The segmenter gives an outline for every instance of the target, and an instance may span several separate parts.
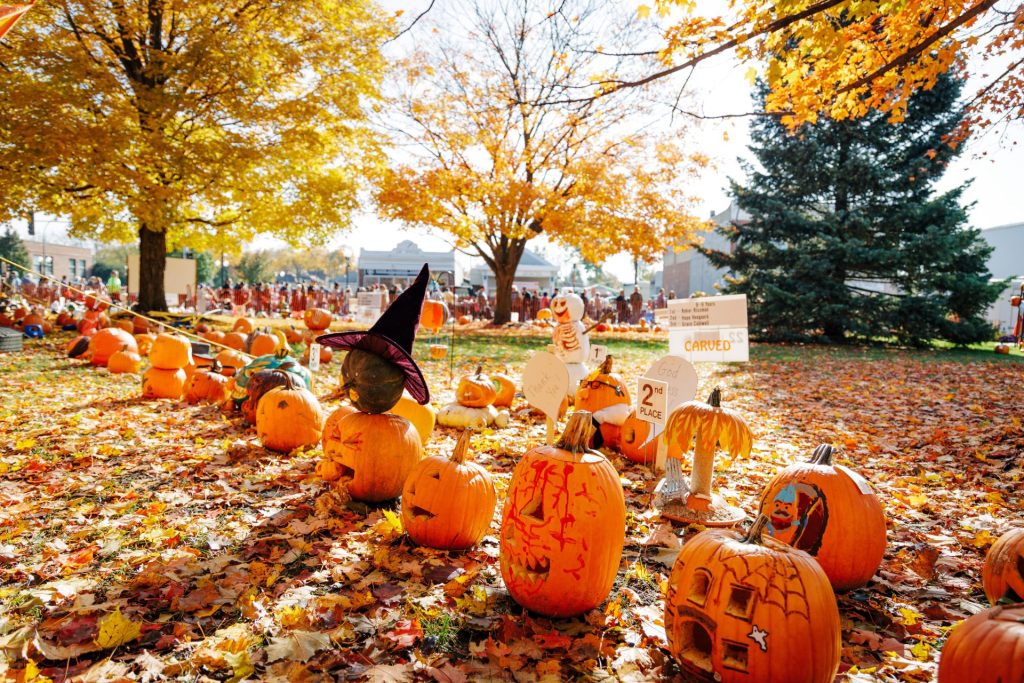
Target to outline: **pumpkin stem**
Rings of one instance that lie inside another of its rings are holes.
[[[482,375],[482,365],[478,365],[476,370],[475,377],[478,378]]]
[[[719,408],[721,405],[721,391],[720,387],[715,387],[709,397],[708,401],[708,405],[714,408]]]
[[[832,465],[832,459],[834,451],[833,446],[826,444],[822,444],[816,447],[809,462],[812,464],[829,466]]]
[[[214,361],[209,367],[209,372],[216,373],[220,373],[223,368],[222,364],[218,360],[214,360]]]
[[[562,450],[567,451],[575,455],[586,451],[594,430],[592,415],[589,411],[580,410],[573,413],[569,418],[556,447]]]
[[[613,361],[613,357],[609,353],[605,358],[600,368],[600,372],[606,375],[612,372]]]
[[[763,532],[770,519],[765,514],[760,514],[755,520],[750,528],[741,540],[745,543],[751,543],[761,545],[763,540]]]
[[[278,358],[286,358],[289,354],[289,350],[284,346],[276,350],[274,355]]]
[[[276,372],[284,376],[286,380],[285,386],[287,390],[294,391],[303,388],[294,374],[281,366],[279,366],[272,369],[272,372]]]
[[[471,430],[465,429],[459,436],[451,457],[451,461],[457,464],[461,464],[465,462],[472,432]]]

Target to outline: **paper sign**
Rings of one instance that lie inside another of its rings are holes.
[[[693,362],[703,361],[718,362],[749,361],[749,343],[747,325],[747,303],[745,295],[732,295],[673,300],[668,302],[669,337],[669,353],[682,356]]]
[[[600,345],[591,345],[590,350],[590,355],[589,360],[593,365],[598,366],[603,363],[608,354],[608,347]]]
[[[365,292],[357,292],[357,307],[362,308],[375,308],[379,313],[382,307],[384,291],[369,291]]]
[[[316,372],[319,370],[320,362],[320,352],[321,348],[320,344],[313,342],[309,347],[309,358],[308,367],[311,372]]]
[[[666,392],[667,408],[669,412],[682,403],[694,399],[698,385],[698,379],[696,369],[687,359],[676,355],[667,355],[656,361],[644,375],[644,377],[665,382],[668,386]]]
[[[747,306],[746,295],[729,295],[683,299],[675,299],[667,301],[669,327],[747,327]]]
[[[667,409],[668,384],[662,381],[641,377],[638,381],[638,385],[636,415],[638,419],[657,425],[663,426],[667,418]]]
[[[567,397],[569,382],[569,375],[565,364],[550,352],[536,352],[528,362],[524,370],[522,383],[524,396],[529,404],[545,413],[552,420],[557,420],[562,401]]]

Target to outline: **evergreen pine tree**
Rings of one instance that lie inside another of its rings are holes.
[[[0,256],[22,266],[26,267],[30,267],[30,257],[21,238],[9,225],[0,237]]]
[[[752,333],[763,339],[790,340],[894,337],[902,343],[922,345],[937,337],[962,344],[991,338],[992,330],[982,317],[1003,286],[990,283],[986,262],[991,249],[974,229],[966,227],[966,211],[960,203],[963,187],[936,195],[934,186],[959,150],[943,142],[959,121],[962,113],[957,104],[962,82],[944,75],[932,90],[917,93],[912,99],[904,122],[892,123],[878,113],[854,121],[823,119],[790,135],[775,117],[766,117],[753,123],[751,148],[761,168],[747,167],[747,184],[731,183],[738,205],[751,216],[750,221],[721,229],[734,241],[731,253],[702,250],[716,266],[731,270],[729,292],[748,294]]]

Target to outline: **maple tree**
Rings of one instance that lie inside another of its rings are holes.
[[[164,259],[169,246],[233,253],[256,233],[271,232],[294,243],[315,243],[348,224],[361,176],[377,161],[375,138],[365,121],[367,105],[375,97],[384,63],[378,49],[390,30],[389,20],[370,1],[310,0],[282,3],[259,0],[194,1],[186,3],[128,1],[111,4],[94,0],[63,0],[37,5],[5,40],[0,55],[0,100],[5,104],[0,129],[0,185],[6,189],[0,220],[37,208],[72,217],[74,234],[110,241],[138,240],[141,260],[139,303],[144,310],[165,310],[163,283]]]
[[[916,93],[909,101],[905,123],[893,124],[877,111],[855,120],[823,119],[787,135],[783,124],[772,116],[759,119],[751,127],[752,147],[758,166],[747,165],[747,182],[732,182],[732,193],[750,218],[719,229],[730,241],[729,252],[699,248],[717,267],[731,270],[727,290],[750,297],[752,326],[761,339],[805,340],[822,334],[837,343],[850,334],[861,337],[894,337],[903,343],[922,345],[937,337],[961,344],[992,339],[992,328],[984,316],[1005,285],[991,282],[986,260],[991,251],[976,229],[966,227],[967,215],[960,202],[962,187],[938,194],[934,188],[958,150],[940,142],[959,125],[962,110],[956,105],[962,82],[944,74],[933,89]]]
[[[839,120],[862,116],[872,109],[886,112],[892,121],[903,120],[911,93],[934,86],[939,75],[952,69],[967,71],[969,58],[975,58],[973,70],[981,83],[970,99],[966,118],[958,133],[963,136],[972,126],[1021,119],[1024,113],[1024,4],[1018,1],[960,0],[939,3],[898,0],[798,0],[781,4],[767,0],[735,0],[724,13],[702,14],[693,0],[656,0],[652,6],[667,23],[660,55],[664,66],[638,78],[613,76],[596,84],[600,94],[640,86],[689,69],[719,54],[733,51],[738,58],[751,64],[751,75],[760,74],[772,90],[765,102],[766,112],[781,114],[783,122],[792,127],[826,116]],[[642,4],[640,14],[648,17],[652,7]]]
[[[627,43],[637,35],[636,20],[627,16],[624,26],[608,26],[614,19],[591,4],[506,2],[495,5],[461,5],[452,10],[451,22],[467,28],[452,40],[420,41],[420,49],[402,62],[404,80],[396,85],[392,110],[403,117],[394,125],[401,152],[380,179],[376,198],[381,216],[448,233],[457,248],[481,257],[496,276],[495,324],[510,320],[513,277],[528,242],[540,237],[577,248],[592,263],[624,250],[651,261],[669,244],[691,235],[701,224],[692,214],[694,199],[686,194],[686,180],[706,165],[704,156],[683,149],[685,130],[646,129],[646,104],[639,93],[627,102],[593,100],[553,108],[530,103],[568,93],[573,81],[609,67],[606,57],[582,46],[597,38]]]

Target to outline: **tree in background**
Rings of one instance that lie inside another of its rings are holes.
[[[265,251],[244,252],[235,267],[239,277],[244,281],[251,284],[266,282],[272,280],[275,272],[272,266],[271,255]]]
[[[546,3],[508,0],[494,3],[457,3],[443,19],[445,30],[432,33],[434,45],[420,39],[421,50],[407,60],[393,109],[405,117],[395,127],[402,154],[382,177],[376,197],[381,216],[448,233],[457,248],[483,259],[496,277],[495,324],[510,321],[512,281],[528,241],[542,237],[559,244],[578,247],[585,258],[595,263],[623,250],[653,261],[666,245],[688,237],[703,223],[692,216],[693,198],[685,194],[686,180],[706,165],[703,156],[683,151],[682,132],[651,128],[642,91],[634,91],[630,100],[596,100],[556,107],[536,106],[532,102],[569,96],[576,82],[616,68],[616,52],[629,50],[641,40],[635,16],[620,20],[610,14],[606,3],[585,0]]]
[[[30,257],[20,236],[9,225],[2,236],[0,234],[0,256],[26,268],[30,267]],[[3,269],[11,268],[5,264]]]
[[[164,310],[163,273],[168,246],[234,253],[257,232],[271,232],[293,243],[315,243],[348,226],[361,177],[378,159],[373,136],[365,123],[367,103],[375,98],[384,63],[378,51],[390,28],[384,13],[369,0],[295,0],[285,3],[268,0],[191,0],[187,2],[59,0],[38,4],[5,40],[0,91],[5,113],[0,120],[0,184],[5,194],[0,220],[36,208],[71,216],[75,235],[122,242],[138,240],[140,252],[140,307],[150,310]]]
[[[715,265],[733,271],[727,291],[749,295],[752,329],[762,339],[793,340],[822,335],[838,343],[851,334],[861,337],[894,337],[903,343],[924,344],[937,337],[960,344],[992,338],[991,326],[981,317],[1005,285],[990,284],[986,261],[991,250],[975,230],[966,228],[966,212],[959,202],[963,187],[935,195],[934,186],[958,151],[944,140],[958,126],[962,110],[956,105],[962,83],[944,75],[932,90],[918,92],[909,100],[905,122],[893,124],[877,111],[857,120],[822,120],[790,134],[776,117],[762,117],[751,126],[752,148],[760,167],[748,167],[746,184],[731,184],[740,207],[751,215],[751,220],[719,229],[733,241],[730,253],[701,249]]]

